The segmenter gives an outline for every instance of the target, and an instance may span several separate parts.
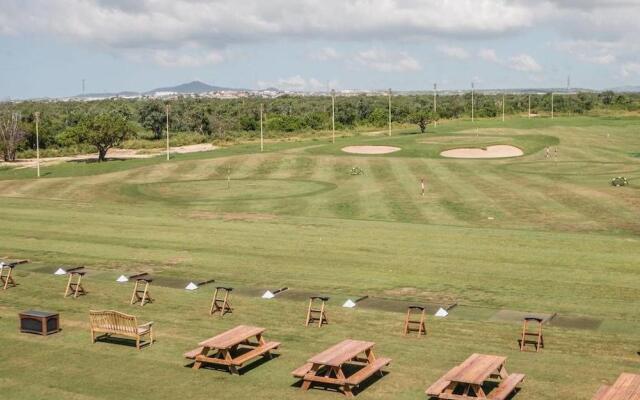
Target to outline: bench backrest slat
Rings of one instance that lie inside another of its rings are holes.
[[[137,318],[133,316],[116,311],[90,311],[90,321],[92,328],[97,329],[109,330],[115,333],[132,334],[136,334],[138,329]]]

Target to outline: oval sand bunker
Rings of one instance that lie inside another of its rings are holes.
[[[495,145],[493,146],[489,146],[485,149],[479,148],[463,148],[447,150],[440,153],[441,156],[451,158],[504,158],[521,156],[524,154],[522,150],[514,146],[506,145]]]
[[[402,149],[398,147],[388,146],[373,146],[369,145],[367,146],[349,146],[342,148],[342,152],[343,151],[347,153],[358,154],[386,154],[396,152]]]

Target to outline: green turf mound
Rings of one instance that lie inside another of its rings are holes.
[[[248,201],[264,200],[311,196],[335,189],[336,185],[327,182],[306,180],[260,179],[243,179],[227,181],[223,179],[211,179],[209,180],[196,180],[161,182],[157,182],[138,185],[131,185],[124,191],[132,196],[174,203],[190,203],[195,204],[202,203]]]

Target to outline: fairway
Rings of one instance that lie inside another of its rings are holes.
[[[104,163],[68,163],[42,168],[42,178],[35,179],[33,169],[0,169],[0,257],[30,259],[32,263],[16,267],[17,286],[0,294],[0,398],[13,399],[167,399],[184,398],[337,399],[341,394],[314,389],[303,395],[290,372],[327,347],[346,338],[376,341],[376,353],[393,359],[387,375],[375,381],[356,397],[364,399],[422,399],[425,388],[473,352],[508,356],[508,368],[528,376],[515,399],[589,399],[603,382],[612,382],[620,373],[637,371],[639,363],[640,291],[640,118],[561,117],[549,118],[445,122],[423,134],[396,131],[392,136],[367,135],[336,138],[266,143],[264,152],[254,143],[226,147],[209,152]],[[278,357],[249,369],[240,377],[209,369],[191,370],[182,355],[202,340],[239,324],[264,326],[270,339],[282,342]],[[90,344],[88,311],[114,309],[155,321],[158,343],[142,350],[111,343]],[[457,304],[446,318],[427,317],[427,337],[402,337],[403,314],[375,302]],[[62,332],[46,338],[17,333],[17,313],[31,308],[61,312]],[[520,317],[527,313],[557,314],[545,328],[545,349],[539,354],[518,352]],[[133,284],[117,284],[116,277],[147,271],[158,278],[151,286],[156,301],[144,307],[128,305]],[[448,149],[513,146],[523,151],[523,156],[497,159],[453,159],[439,155]],[[89,295],[76,299],[63,299],[65,279],[52,273],[63,265],[84,265],[89,271],[84,283]],[[303,327],[308,293],[328,295],[330,324],[320,329]],[[221,318],[207,315],[214,285],[233,286],[234,313]],[[352,154],[342,151],[347,146],[388,146],[401,149],[387,154]],[[265,301],[258,294],[287,286],[292,294]],[[373,299],[353,309],[340,308],[343,301],[367,295]],[[217,281],[192,292],[181,290],[188,282]],[[609,182],[618,175],[628,178],[630,186],[614,187]],[[420,194],[420,179],[426,182],[426,194]]]

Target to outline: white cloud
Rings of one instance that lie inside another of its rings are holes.
[[[539,72],[542,70],[542,66],[531,56],[527,54],[520,54],[509,58],[509,62],[506,66],[513,69],[524,72]]]
[[[499,57],[494,49],[483,49],[478,52],[478,56],[485,61],[497,64],[507,68],[523,72],[533,73],[542,71],[542,66],[531,56],[527,54],[520,54],[512,56],[507,59],[503,59]]]
[[[630,62],[622,65],[621,71],[623,77],[640,76],[640,62]]]
[[[438,51],[453,59],[464,60],[468,59],[471,55],[464,48],[452,46],[443,45],[437,47]]]
[[[497,55],[495,50],[493,49],[483,49],[478,52],[479,57],[484,60],[489,62],[500,63],[500,62]]]
[[[320,61],[327,61],[337,59],[340,55],[338,51],[331,47],[325,47],[309,54],[309,58]]]
[[[338,86],[337,81],[323,82],[315,78],[306,79],[299,75],[296,75],[285,78],[280,78],[274,81],[258,81],[257,86],[262,89],[273,87],[285,90],[298,91],[326,91],[329,87],[334,88]]]
[[[168,52],[168,51],[159,50],[152,52],[152,60],[159,65],[165,67],[202,67],[202,66],[218,64],[224,61],[225,57],[223,53],[215,51],[211,51],[201,54],[184,54]]]
[[[389,52],[381,49],[373,48],[372,49],[364,50],[357,53],[354,58],[355,63],[370,69],[383,72],[406,72],[417,71],[421,69],[421,66],[417,60],[404,52]]]
[[[348,41],[369,43],[382,40],[420,40],[438,38],[446,40],[464,38],[478,39],[511,38],[519,32],[529,32],[531,27],[554,30],[565,41],[585,41],[611,44],[621,50],[605,52],[586,50],[572,55],[582,61],[601,64],[640,62],[640,49],[638,45],[640,0],[373,0],[88,0],[2,0],[0,12],[0,35],[39,35],[51,39],[59,38],[115,53],[130,53],[137,50],[162,51],[167,55],[155,56],[156,62],[175,66],[197,65],[203,61],[195,60],[191,49],[198,48],[201,54],[211,51],[218,52],[238,44],[287,39]],[[437,49],[449,57],[462,60],[470,58],[469,52],[462,47],[444,46]],[[314,58],[320,60],[335,59],[339,54],[332,48],[319,49]],[[531,60],[520,57],[513,61],[518,68],[537,69]],[[417,62],[406,61],[404,69],[415,70]],[[219,62],[210,57],[208,64]]]
[[[440,0],[350,0],[301,1],[297,0],[221,0],[217,1],[189,0],[3,0],[3,32],[40,33],[56,35],[72,40],[114,48],[157,47],[180,47],[185,43],[198,43],[203,46],[223,47],[236,42],[251,42],[276,38],[298,38],[363,39],[406,38],[435,35],[460,36],[497,35],[531,26],[536,20],[527,5],[507,0],[459,0],[454,3]]]

